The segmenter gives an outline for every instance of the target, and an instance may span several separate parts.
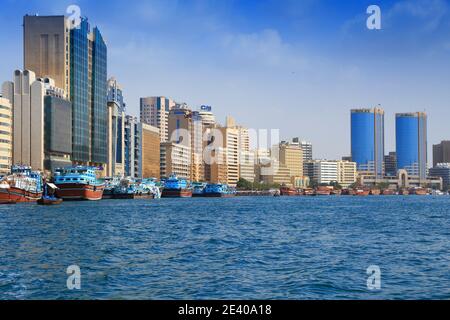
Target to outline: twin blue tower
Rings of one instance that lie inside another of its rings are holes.
[[[358,171],[374,175],[378,178],[382,179],[385,174],[384,160],[385,150],[384,110],[377,108],[371,109],[359,109],[351,110],[351,146],[352,160],[357,163],[357,167]],[[427,179],[427,114],[420,112],[414,113],[404,113],[396,114],[396,142],[397,170],[403,169],[407,171],[409,175],[417,176],[421,179]]]

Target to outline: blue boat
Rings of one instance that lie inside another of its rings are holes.
[[[233,197],[237,194],[234,188],[232,188],[225,184],[207,184],[204,190],[203,195],[205,197]]]
[[[203,197],[204,193],[204,190],[207,184],[208,183],[204,183],[196,182],[198,183],[193,183],[193,197]]]
[[[172,175],[165,181],[164,186],[162,193],[162,198],[188,198],[192,197],[192,190],[189,186],[187,181],[183,179],[178,179],[177,175]]]

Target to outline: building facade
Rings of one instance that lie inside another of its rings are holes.
[[[396,176],[397,174],[397,157],[396,152],[390,152],[389,154],[385,156],[385,161],[384,159],[385,165],[385,172],[386,176]]]
[[[372,109],[357,109],[351,110],[351,153],[352,161],[356,162],[358,171],[373,175],[378,178],[382,178],[384,175],[384,137],[384,110],[377,108]]]
[[[140,155],[139,151],[141,147],[140,131],[138,119],[135,117],[127,115],[125,116],[124,129],[124,154],[125,176],[133,178],[140,178],[139,166],[140,160]]]
[[[440,163],[450,163],[450,141],[443,141],[437,145],[433,145],[433,167],[435,167]]]
[[[338,161],[318,160],[313,160],[305,162],[305,166],[307,175],[312,181],[318,184],[328,184],[332,182],[339,182],[339,170]]]
[[[337,182],[344,188],[348,188],[350,185],[354,184],[357,180],[357,166],[355,162],[347,161],[341,160],[343,161],[336,161],[338,166],[338,178]]]
[[[190,147],[180,144],[173,142],[167,142],[161,143],[160,158],[160,162],[161,178],[169,178],[173,174],[177,175],[178,178],[183,179],[189,180],[191,176],[191,151]]]
[[[160,132],[161,142],[165,142],[169,141],[168,120],[170,110],[174,108],[176,104],[173,100],[165,97],[146,97],[140,99],[140,122],[159,128]]]
[[[424,181],[427,177],[427,114],[420,112],[413,113],[406,113],[396,114],[396,144],[397,166],[398,170],[403,169],[407,171],[410,176],[417,176]]]
[[[10,171],[12,163],[12,124],[13,126],[12,117],[12,105],[8,99],[4,98],[0,94],[0,176],[7,175]]]
[[[308,161],[313,160],[313,146],[311,142],[303,141],[300,138],[296,137],[298,138],[293,138],[293,143],[299,145],[302,150],[303,154],[303,161]]]
[[[450,163],[438,163],[437,165],[432,168],[431,168],[429,173],[431,177],[438,177],[442,178],[443,184],[443,189],[448,190],[449,190],[450,186]]]
[[[99,29],[95,27],[91,32],[87,18],[81,18],[80,25],[74,28],[69,25],[67,19],[62,16],[24,16],[24,65],[26,69],[37,71],[38,77],[55,79],[56,86],[62,88],[70,98],[72,105],[72,161],[77,164],[88,164],[104,169],[108,159],[108,145],[104,143],[108,138],[107,82],[107,48]]]
[[[160,138],[159,134],[160,132],[158,128],[142,123],[138,124],[140,140],[141,140],[139,152],[139,174],[138,174],[140,178],[153,178],[160,179]]]
[[[279,146],[279,161],[290,170],[290,177],[303,177],[303,150],[299,145],[294,143],[282,142]]]

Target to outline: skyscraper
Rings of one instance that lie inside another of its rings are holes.
[[[168,119],[170,110],[174,108],[176,104],[173,100],[165,97],[146,97],[140,99],[140,122],[156,127],[160,129],[160,134],[161,142],[166,142],[169,140],[168,123]]]
[[[384,174],[384,110],[377,108],[372,109],[357,109],[351,110],[351,145],[352,161],[357,162],[357,171],[366,172],[374,175],[378,178],[382,178]]]
[[[433,145],[433,166],[435,167],[440,163],[450,163],[450,141],[443,141],[437,145]]]
[[[416,112],[412,113],[406,113],[396,114],[396,137],[397,169],[405,169],[409,175],[416,176],[424,180],[427,176],[427,115],[422,112]]]
[[[396,152],[389,152],[389,154],[385,156],[385,170],[386,176],[396,176],[397,174],[397,157]]]
[[[87,18],[82,18],[79,26],[72,28],[64,16],[28,16],[24,16],[24,65],[26,69],[35,71],[37,77],[55,79],[55,84],[66,91],[72,103],[72,160],[77,163],[104,166],[108,160],[108,148],[105,142],[108,138],[107,81],[107,48],[99,29],[95,27],[91,32]]]

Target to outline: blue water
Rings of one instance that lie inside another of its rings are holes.
[[[0,206],[0,299],[384,299],[450,299],[450,197],[332,197],[197,199],[180,199],[129,201],[113,200],[109,201],[65,203],[58,207],[42,207],[35,205]],[[368,291],[366,270],[371,264],[381,267],[381,291]],[[78,265],[81,269],[81,290],[68,290],[66,268],[71,265]]]

